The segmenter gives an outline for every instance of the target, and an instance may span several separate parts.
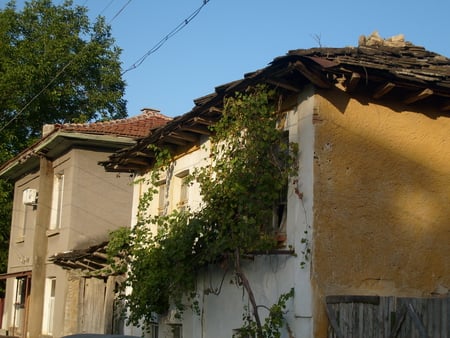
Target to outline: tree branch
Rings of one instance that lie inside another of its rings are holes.
[[[242,269],[240,265],[240,253],[238,248],[236,248],[235,253],[235,266],[236,274],[241,281],[245,290],[247,291],[249,298],[249,300],[252,306],[253,310],[253,316],[254,316],[257,327],[258,337],[262,337],[263,335],[261,322],[258,311],[258,307],[251,287],[249,282]]]

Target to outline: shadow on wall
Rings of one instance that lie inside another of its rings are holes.
[[[321,295],[336,294],[366,294],[424,296],[436,293],[446,293],[450,287],[450,244],[450,117],[440,116],[434,112],[420,114],[416,112],[404,111],[405,107],[397,106],[392,110],[372,102],[349,101],[347,95],[336,93],[338,97],[332,102],[322,99],[319,109],[320,121],[316,122],[315,169],[314,273]]]

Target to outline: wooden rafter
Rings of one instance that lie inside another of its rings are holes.
[[[172,137],[186,141],[193,143],[198,141],[198,137],[192,134],[186,132],[180,131],[173,131],[175,132],[171,132],[168,136]]]
[[[210,135],[211,133],[211,131],[206,127],[202,125],[196,125],[186,126],[186,125],[181,128],[185,131],[191,132],[202,135]]]
[[[213,124],[215,122],[208,119],[205,119],[201,117],[194,117],[193,120],[196,124],[200,124],[202,125],[209,126]],[[211,109],[213,109],[212,107]]]
[[[162,140],[164,143],[168,143],[181,146],[185,146],[187,143],[185,140],[175,137],[172,135],[165,135]]]
[[[388,82],[376,88],[374,92],[373,97],[374,99],[378,99],[382,97],[391,91],[396,86],[395,84],[391,82]]]
[[[415,93],[406,98],[404,101],[405,104],[411,104],[424,99],[434,94],[433,90],[427,88],[417,93]]]
[[[299,93],[301,89],[284,82],[273,80],[268,79],[266,82],[277,87],[278,87],[291,91],[295,93]]]
[[[310,68],[306,67],[301,61],[297,61],[296,63],[295,61],[295,69],[296,69],[304,76],[315,85],[321,88],[327,89],[331,87],[331,84],[323,73],[316,72]]]
[[[130,157],[125,160],[126,165],[127,164],[135,164],[143,166],[147,166],[149,165],[149,161],[144,159],[141,159],[133,157]]]

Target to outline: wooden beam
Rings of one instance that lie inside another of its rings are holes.
[[[198,124],[200,124],[208,126],[214,124],[214,122],[210,120],[199,117],[194,117],[193,121]]]
[[[286,89],[295,93],[299,93],[300,91],[300,89],[294,86],[287,84],[283,82],[272,80],[267,80],[266,82],[280,88]]]
[[[221,114],[222,112],[222,110],[214,106],[212,107],[210,107],[208,111],[211,113],[217,113]]]
[[[171,132],[168,136],[172,137],[186,141],[193,143],[198,141],[198,137],[189,133],[184,132],[180,131],[173,131],[175,132]]]
[[[355,72],[354,71],[351,75],[350,80],[349,78],[346,84],[346,91],[350,93],[351,92],[353,92],[356,88],[361,78],[360,74]]]
[[[170,135],[166,135],[160,140],[164,143],[168,143],[183,146],[187,144],[187,142],[181,139],[174,137]]]
[[[148,166],[151,164],[147,161],[142,159],[135,158],[131,158],[131,157],[124,160],[124,163],[129,164],[135,164],[144,166]]]
[[[183,125],[182,130],[195,133],[197,134],[206,135],[210,135],[211,133],[211,131],[206,127],[199,125],[194,125],[190,126],[184,126]]]
[[[89,270],[96,270],[96,268],[88,265],[82,262],[78,261],[77,260],[76,264],[81,267],[83,267]]]
[[[382,97],[392,90],[396,85],[394,83],[388,82],[384,84],[375,89],[373,96],[374,99],[378,99]]]
[[[99,269],[103,268],[107,265],[106,263],[102,263],[95,261],[94,261],[90,259],[85,258],[84,257],[83,262],[87,263],[88,266],[90,266],[95,269]]]
[[[95,251],[97,252],[93,252],[92,255],[96,257],[98,257],[106,260],[108,259],[108,255],[104,253],[102,253]]]
[[[298,61],[295,64],[295,69],[296,69],[304,76],[315,85],[321,88],[327,89],[331,87],[331,84],[326,77],[322,73],[318,72],[315,71],[305,66],[302,62]]]
[[[404,103],[408,105],[424,99],[434,94],[433,90],[427,88],[419,92],[412,95],[411,95],[404,100]]]
[[[155,157],[155,154],[153,152],[149,153],[147,153],[140,151],[135,151],[137,152],[133,152],[133,156],[140,157],[151,158],[151,159]]]

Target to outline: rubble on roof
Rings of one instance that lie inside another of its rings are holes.
[[[411,43],[406,42],[403,34],[399,34],[390,38],[386,39],[382,38],[376,30],[371,35],[367,37],[363,35],[359,37],[358,45],[359,47],[364,46],[370,47],[373,46],[377,46],[398,47],[406,47],[407,44],[412,45]]]

